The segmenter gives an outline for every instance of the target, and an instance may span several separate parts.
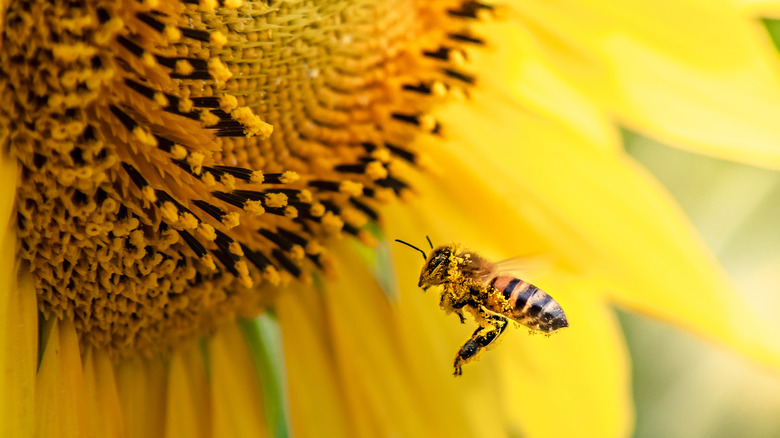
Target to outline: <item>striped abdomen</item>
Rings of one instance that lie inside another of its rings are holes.
[[[533,285],[518,278],[504,275],[499,275],[490,281],[488,294],[496,294],[498,299],[490,299],[486,307],[490,310],[510,318],[532,329],[544,332],[552,332],[558,329],[568,326],[567,318],[562,308],[550,295]]]

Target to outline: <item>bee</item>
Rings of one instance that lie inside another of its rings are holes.
[[[506,266],[512,264],[512,259],[505,262],[494,263],[472,251],[455,244],[441,246],[435,249],[428,238],[432,251],[429,256],[422,250],[404,241],[397,241],[421,252],[425,260],[417,285],[424,290],[434,286],[442,286],[440,306],[447,313],[455,313],[465,324],[464,311],[471,313],[479,326],[457,353],[454,363],[454,376],[462,375],[462,366],[477,357],[480,352],[490,345],[503,333],[511,319],[533,330],[549,334],[569,325],[566,316],[560,305],[549,295],[537,287],[512,275]]]

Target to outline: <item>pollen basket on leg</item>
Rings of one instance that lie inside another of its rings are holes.
[[[429,114],[435,104],[474,85],[464,47],[478,43],[452,35],[469,36],[468,23],[490,9],[474,2],[355,2],[246,2],[220,6],[206,2],[83,1],[77,6],[58,2],[12,1],[4,18],[0,78],[0,130],[22,167],[16,203],[20,258],[35,277],[40,309],[46,316],[73,319],[83,341],[118,352],[155,349],[208,329],[238,313],[257,314],[273,297],[274,286],[291,281],[306,281],[312,271],[322,269],[328,235],[347,234],[371,242],[361,227],[368,221],[380,219],[379,203],[409,188],[397,171],[397,161],[418,164],[420,154],[409,146],[416,135],[442,135],[443,125]]]

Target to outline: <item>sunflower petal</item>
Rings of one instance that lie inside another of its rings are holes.
[[[165,425],[166,429],[165,437],[210,437],[209,419],[208,412],[204,409],[203,402],[208,395],[202,390],[205,386],[205,373],[199,374],[193,373],[188,361],[193,355],[189,352],[197,349],[194,345],[180,347],[173,351],[168,366],[168,380],[166,420]],[[202,358],[196,357],[195,362],[202,362]]]
[[[219,329],[209,342],[208,349],[210,361],[210,370],[214,437],[255,437],[268,435],[268,430],[263,413],[263,404],[259,384],[250,353],[246,346],[246,342],[237,324],[229,324]]]
[[[52,437],[91,437],[84,379],[77,335],[72,322],[68,320],[58,321],[53,317],[46,325],[47,337],[40,366],[37,373],[36,390],[36,436],[45,438]]]
[[[260,383],[265,411],[265,417],[273,436],[280,438],[292,436],[291,431],[287,392],[287,385],[281,335],[277,318],[268,311],[251,320],[241,320],[239,324],[246,339]]]
[[[89,419],[93,436],[110,438],[115,437],[120,438],[125,436],[124,426],[122,416],[122,409],[119,400],[113,366],[105,351],[101,350],[89,350],[84,359],[84,373],[89,413]]]
[[[553,4],[545,1],[524,2],[516,8],[520,23],[542,37],[535,40],[532,48],[523,47],[530,56],[516,58],[544,57],[566,75],[569,81],[633,129],[659,139],[664,143],[717,157],[776,169],[780,168],[780,123],[780,85],[776,53],[760,24],[746,20],[734,5],[725,1],[697,2],[692,1],[630,2],[612,3],[570,0]],[[512,41],[518,30],[492,26],[484,31],[493,38]]]
[[[17,170],[15,161],[10,160],[0,153],[0,224],[0,298],[0,321],[2,325],[0,332],[0,426],[0,436],[31,436],[34,428],[34,403],[38,345],[37,306],[32,278],[28,275],[23,275],[17,278],[17,265],[15,258],[17,239],[12,219],[12,213]]]
[[[145,359],[134,357],[123,360],[117,367],[116,372],[117,387],[122,408],[123,423],[127,429],[127,436],[131,438],[140,438],[154,436],[164,436],[165,427],[166,399],[166,388],[165,369],[162,359],[158,356]]]

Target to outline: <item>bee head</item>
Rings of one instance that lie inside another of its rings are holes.
[[[424,289],[447,282],[450,274],[450,266],[452,262],[453,245],[439,247],[432,251],[427,259],[420,275],[418,286]]]

